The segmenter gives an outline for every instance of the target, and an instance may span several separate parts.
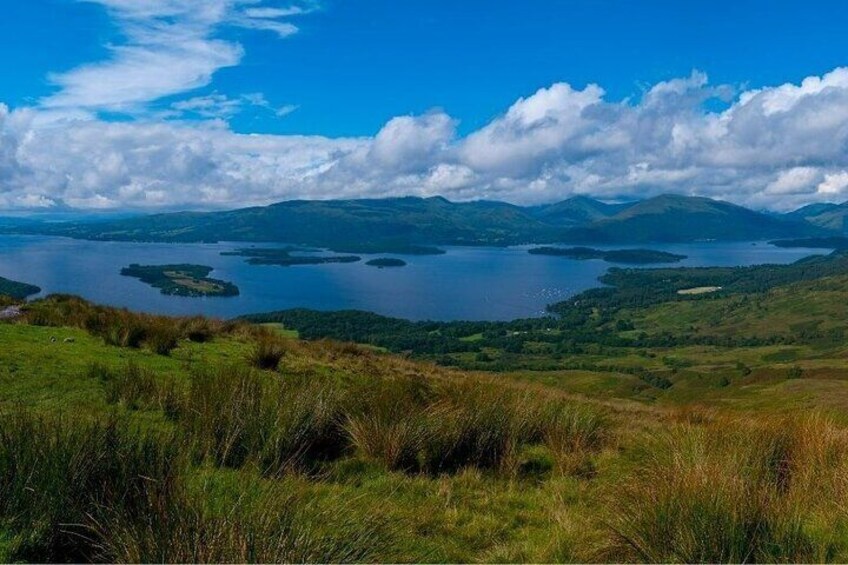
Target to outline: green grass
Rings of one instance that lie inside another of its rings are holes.
[[[293,339],[299,339],[299,331],[286,328],[283,324],[275,323],[268,323],[266,324],[260,324],[260,326],[272,329],[276,332],[283,337]]]
[[[561,357],[560,364],[594,368],[478,373],[448,369],[347,344],[297,341],[273,326],[260,328],[193,319],[149,318],[63,299],[35,302],[21,322],[0,324],[0,529],[0,561],[344,561],[365,562],[740,561],[841,561],[848,558],[848,524],[844,516],[848,446],[848,347],[801,342],[749,347],[694,345],[683,347],[598,348]],[[121,322],[167,328],[179,337],[165,356],[142,342],[122,345],[102,329]],[[794,314],[779,304],[789,299],[779,294],[762,302],[792,323],[807,324],[810,312]],[[664,390],[645,381],[644,372],[668,378],[672,386]],[[788,378],[797,365],[801,378]]]

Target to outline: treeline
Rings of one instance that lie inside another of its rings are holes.
[[[37,286],[6,279],[0,276],[0,296],[6,296],[17,299],[23,299],[34,294],[41,292],[41,288]]]
[[[567,300],[549,306],[548,311],[563,317],[576,307],[612,310],[623,308],[645,307],[673,300],[708,300],[732,294],[760,293],[779,286],[848,273],[848,251],[835,251],[828,255],[807,257],[789,265],[775,265],[771,264],[740,267],[696,267],[648,269],[632,269],[612,268],[599,280],[609,287],[591,289]],[[680,295],[679,291],[700,287],[722,287],[717,293]]]
[[[748,347],[800,343],[833,345],[843,339],[844,331],[803,328],[767,336],[723,335],[702,335],[691,332],[636,332],[634,323],[622,314],[622,309],[641,308],[669,301],[716,300],[732,294],[757,294],[782,285],[848,273],[848,252],[835,252],[829,255],[810,257],[789,265],[765,265],[746,267],[651,269],[613,269],[601,279],[608,287],[588,290],[568,300],[549,306],[550,316],[504,322],[416,322],[359,311],[322,312],[301,309],[246,316],[247,321],[258,323],[280,323],[299,332],[304,340],[330,339],[368,344],[398,353],[405,352],[435,360],[439,363],[492,370],[538,367],[541,361],[533,358],[534,351],[545,357],[544,368],[558,368],[562,356],[604,352],[611,356],[619,348],[657,348],[695,345],[733,347]],[[721,287],[720,291],[706,294],[680,295],[678,291],[698,287]]]

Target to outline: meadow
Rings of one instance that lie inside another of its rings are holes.
[[[279,326],[145,315],[93,305],[75,297],[57,296],[24,305],[22,317],[0,325],[0,561],[186,562],[257,561],[451,562],[676,561],[844,561],[848,556],[848,445],[845,347],[814,342],[765,346],[693,346],[679,349],[649,348],[610,358],[599,352],[581,354],[588,369],[523,370],[494,373],[443,367],[348,343],[299,340]],[[639,332],[661,325],[677,331],[763,333],[824,317],[827,306],[801,307],[844,298],[843,279],[824,279],[775,290],[746,306],[737,298],[663,304],[636,311],[620,310]],[[718,306],[714,323],[697,324]],[[668,381],[651,384],[644,376],[650,372]]]

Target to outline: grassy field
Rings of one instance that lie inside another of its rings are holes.
[[[846,280],[831,279],[773,291],[753,301],[735,297],[660,305],[619,313],[634,324],[621,332],[678,331],[720,335],[725,332],[786,335],[784,342],[749,347],[705,345],[590,350],[558,361],[593,368],[489,373],[449,369],[351,344],[301,341],[284,327],[148,316],[94,306],[70,297],[51,298],[26,305],[23,317],[0,325],[0,561],[413,561],[417,562],[686,561],[843,561],[848,558],[848,420],[848,348],[831,335],[840,326]]]

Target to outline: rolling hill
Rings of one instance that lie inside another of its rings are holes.
[[[551,204],[534,207],[529,209],[533,216],[547,224],[560,227],[569,227],[582,226],[600,220],[609,218],[633,205],[633,203],[617,204],[609,204],[584,196],[576,196],[566,200]]]
[[[565,240],[577,242],[682,242],[710,240],[761,240],[788,233],[803,234],[822,233],[822,229],[799,220],[775,217],[732,204],[707,198],[672,195],[662,195],[635,204],[609,218],[597,221],[587,226],[570,230],[565,236]]]
[[[441,197],[314,201],[299,200],[222,212],[182,212],[97,221],[31,223],[0,227],[7,232],[48,234],[95,240],[186,242],[242,241],[249,242],[280,242],[318,246],[354,252],[366,246],[371,252],[389,251],[400,252],[420,245],[509,245],[526,243],[681,242],[705,240],[756,240],[831,235],[828,225],[814,225],[798,218],[759,213],[730,203],[697,197],[666,195],[631,204],[606,204],[583,196],[544,206],[524,207],[496,201],[451,202]],[[833,208],[824,214],[835,214],[839,210]]]
[[[441,197],[424,198],[400,198],[323,201],[288,201],[265,207],[256,207],[224,212],[159,214],[117,221],[42,225],[35,231],[85,239],[110,240],[182,242],[241,241],[273,241],[332,247],[381,243],[388,246],[428,243],[441,244],[508,244],[539,239],[556,238],[556,230],[535,218],[524,208],[504,203],[482,201],[466,203],[452,203]]]
[[[802,213],[805,220],[811,224],[818,227],[835,233],[844,234],[848,229],[848,224],[845,219],[848,218],[848,202],[837,205],[813,205],[800,209],[794,213]]]

